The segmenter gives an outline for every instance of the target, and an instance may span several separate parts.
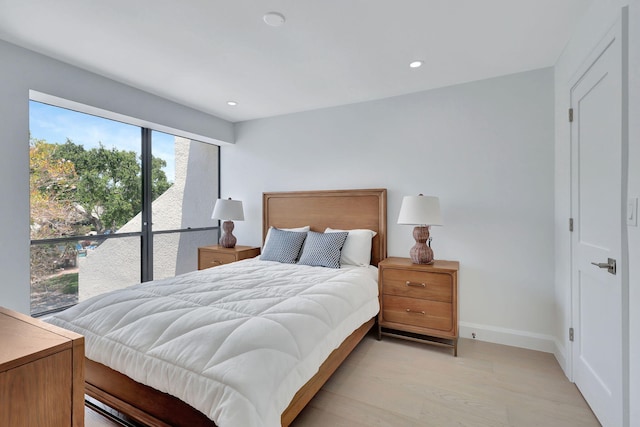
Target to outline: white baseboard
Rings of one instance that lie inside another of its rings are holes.
[[[569,367],[567,351],[566,347],[558,340],[556,338],[554,341],[554,355],[560,366],[563,371],[569,380],[571,380],[571,373],[568,371]]]
[[[529,332],[492,326],[465,322],[459,322],[459,331],[460,337],[469,338],[473,338],[474,333],[477,340],[512,346],[545,352],[554,354],[558,358],[556,351],[560,351],[561,349],[553,336]]]

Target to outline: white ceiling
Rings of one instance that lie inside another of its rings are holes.
[[[234,122],[387,97],[550,66],[555,63],[578,20],[593,0],[180,0],[0,0],[0,38],[127,84]],[[266,25],[261,17],[269,11],[277,11],[286,16],[286,24],[277,28]],[[422,68],[410,69],[407,65],[414,59],[425,60]],[[227,100],[238,101],[237,107],[227,106]]]

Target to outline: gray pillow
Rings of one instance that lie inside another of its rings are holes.
[[[309,231],[298,263],[311,266],[319,266],[333,268],[340,268],[341,251],[349,232],[316,233],[318,232]]]
[[[287,231],[275,228],[272,228],[269,233],[269,238],[260,257],[261,260],[273,261],[293,264],[297,261],[303,244],[307,236],[307,232],[299,232]]]

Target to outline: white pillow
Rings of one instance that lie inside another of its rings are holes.
[[[370,265],[371,257],[372,239],[377,233],[374,231],[366,229],[343,230],[327,228],[325,231],[326,233],[347,231],[349,233],[342,249],[340,261],[341,265],[349,265],[366,266]]]
[[[305,227],[291,228],[279,228],[279,229],[284,231],[303,232],[307,232],[310,230],[310,226],[303,226]],[[271,230],[275,227],[271,226],[270,226],[264,241],[263,248],[266,247],[269,237]]]

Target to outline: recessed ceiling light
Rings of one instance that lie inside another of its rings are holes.
[[[238,104],[237,102],[233,101],[227,101],[227,105],[232,106],[237,106]]]
[[[408,65],[412,68],[418,68],[422,66],[423,65],[423,61],[419,60],[414,60],[416,61],[413,61]]]
[[[264,22],[269,25],[274,27],[278,27],[282,26],[285,22],[285,16],[280,13],[276,12],[267,12],[263,17]]]

